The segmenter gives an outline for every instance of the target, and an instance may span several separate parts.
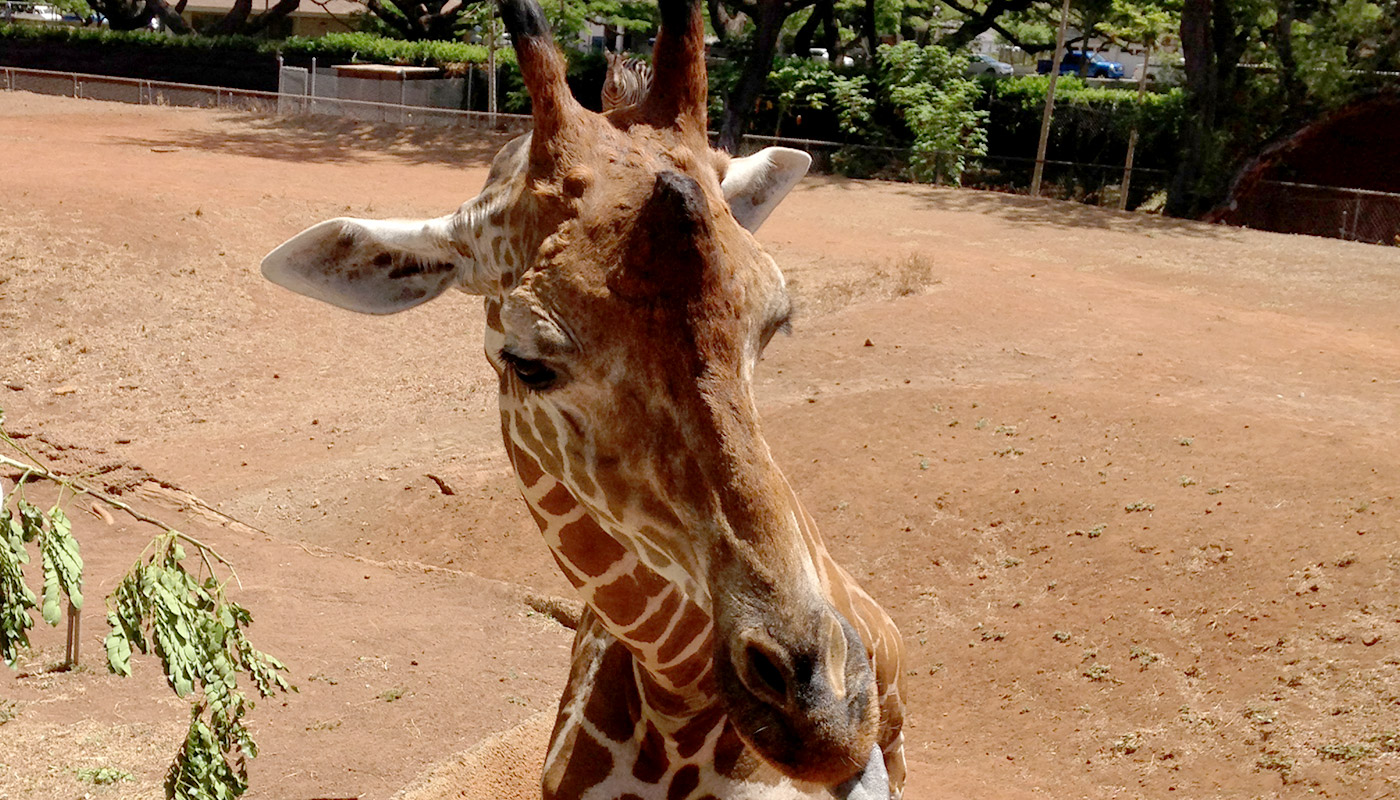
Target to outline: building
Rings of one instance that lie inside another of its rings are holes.
[[[315,37],[334,32],[347,32],[355,30],[353,19],[355,15],[367,13],[363,4],[354,0],[301,0],[299,7],[286,18],[272,25],[267,33],[274,38],[284,38],[290,36]],[[189,0],[181,15],[194,27],[200,29],[213,24],[227,15],[234,5],[235,0]],[[276,0],[253,0],[253,15],[260,14],[276,5]]]

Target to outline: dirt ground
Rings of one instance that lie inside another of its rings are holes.
[[[909,652],[909,798],[1398,798],[1400,793],[1400,249],[1200,225],[972,191],[810,177],[776,212],[759,235],[785,268],[801,303],[795,334],[772,345],[758,382],[768,439],[836,554],[900,623]],[[0,408],[27,445],[212,543],[237,566],[257,645],[287,661],[300,692],[259,706],[250,723],[261,746],[249,798],[387,798],[458,753],[552,710],[564,680],[570,631],[534,608],[567,592],[519,499],[498,439],[494,377],[481,355],[482,310],[475,299],[457,295],[392,318],[357,317],[292,295],[259,278],[259,257],[299,229],[334,215],[426,217],[443,213],[476,193],[499,140],[462,134],[0,94]],[[64,633],[44,627],[18,670],[0,670],[0,799],[152,797],[187,716],[147,659],[125,680],[105,674],[100,604],[154,530],[84,515],[77,526],[89,570],[81,668],[58,673]],[[110,787],[83,782],[78,772],[104,765],[133,776]]]

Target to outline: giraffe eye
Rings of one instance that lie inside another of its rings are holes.
[[[500,354],[500,358],[522,383],[531,390],[542,391],[553,387],[558,379],[558,374],[542,361],[524,358],[503,349]]]

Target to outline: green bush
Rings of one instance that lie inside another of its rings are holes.
[[[486,46],[444,41],[407,41],[385,38],[366,33],[334,33],[315,38],[293,37],[283,40],[270,40],[246,36],[178,36],[152,31],[119,32],[105,29],[61,26],[35,26],[10,24],[0,26],[0,40],[61,42],[102,46],[128,46],[158,48],[163,50],[226,51],[231,54],[254,53],[366,63],[446,67],[462,64],[485,64],[488,56]],[[497,50],[497,61],[503,66],[514,67],[515,58],[513,50],[507,46]]]
[[[975,107],[982,90],[978,82],[966,77],[967,56],[936,46],[922,47],[908,41],[879,47],[880,82],[914,138],[909,167],[910,177],[919,182],[959,182],[969,159],[986,153],[987,137],[984,127],[988,113]]]
[[[445,41],[409,41],[386,38],[367,33],[331,33],[318,38],[292,37],[285,40],[265,43],[271,50],[287,56],[294,55],[368,63],[441,67],[459,64],[486,64],[488,57],[487,49],[484,45]],[[507,46],[497,49],[497,60],[500,65],[515,64],[514,50]]]
[[[177,36],[155,31],[114,31],[102,28],[73,27],[64,25],[44,26],[17,24],[0,24],[0,40],[82,43],[101,45],[131,45],[167,49],[182,49],[208,51],[221,50],[236,52],[267,52],[267,45],[275,42],[248,36]]]
[[[1146,93],[1139,104],[1136,89],[1089,86],[1076,76],[1064,76],[1057,82],[1055,116],[1047,152],[1050,159],[1083,163],[1122,164],[1132,126],[1139,125],[1139,142],[1135,162],[1138,167],[1167,168],[1175,164],[1182,116],[1185,112],[1185,95],[1183,89]],[[991,83],[984,105],[990,116],[988,150],[991,155],[1026,156],[1035,153],[1049,80],[1048,76],[1021,76]]]

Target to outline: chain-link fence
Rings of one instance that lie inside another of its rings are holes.
[[[224,109],[271,115],[319,115],[374,120],[387,120],[410,125],[439,125],[502,131],[525,131],[532,125],[529,115],[481,112],[346,99],[315,97],[305,94],[265,92],[107,76],[39,70],[0,66],[0,87],[9,90],[124,103]]]
[[[1280,232],[1322,236],[1378,244],[1400,245],[1400,194],[1284,181],[1261,180],[1235,197],[1231,207],[1220,216],[1225,223]]]

